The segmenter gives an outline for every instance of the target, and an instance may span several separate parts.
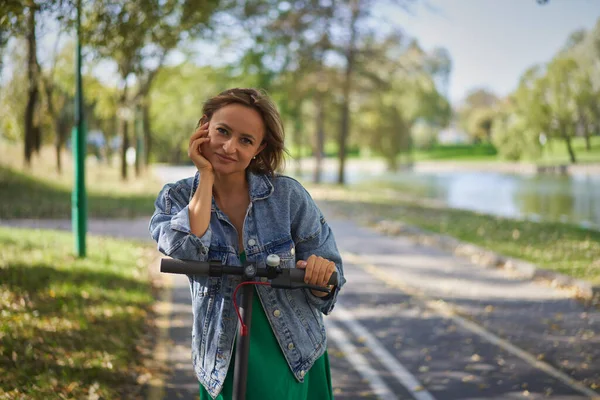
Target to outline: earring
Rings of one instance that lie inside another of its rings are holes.
[[[253,158],[255,161],[256,157],[256,156],[254,156]]]

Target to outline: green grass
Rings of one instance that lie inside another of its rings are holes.
[[[572,143],[574,152],[576,157],[577,163],[600,163],[600,136],[591,137],[591,148],[588,152],[585,147],[585,139],[579,137],[575,138]],[[566,144],[564,141],[552,141],[546,144],[543,154],[540,160],[537,161],[538,164],[569,164],[570,160]]]
[[[40,153],[34,155],[30,166],[24,167],[22,146],[0,141],[0,219],[25,218],[71,218],[71,194],[74,180],[73,161],[69,152],[63,151],[62,155],[63,173],[57,173],[55,150],[50,146],[42,147]],[[143,173],[137,178],[130,167],[128,180],[121,180],[118,160],[114,159],[112,163],[99,163],[92,155],[86,158],[86,189],[88,197],[88,216],[98,218],[127,218],[152,215],[154,208],[153,204],[157,194],[162,186],[150,173]]]
[[[0,166],[0,219],[29,218],[37,219],[46,218],[71,218],[71,188],[63,183],[57,183],[4,167]],[[100,192],[92,190],[94,185],[92,181],[88,186],[92,187],[88,192],[88,216],[95,218],[129,218],[152,215],[154,208],[154,201],[158,192],[158,187],[154,192],[124,193],[120,191],[110,192]]]
[[[461,161],[497,161],[497,150],[492,144],[482,143],[483,144],[469,145],[437,145],[429,150],[416,150],[414,153],[414,161],[432,161],[437,160],[442,161],[446,160]]]
[[[315,198],[342,216],[368,223],[374,223],[384,220],[399,221],[419,227],[428,231],[444,234],[469,242],[505,255],[529,261],[543,268],[588,281],[595,285],[600,285],[600,232],[566,224],[537,222],[516,220],[449,208],[407,200],[402,194],[390,191],[383,192],[364,189],[356,189],[350,190],[329,185],[317,187],[308,185]]]
[[[426,161],[495,162],[504,161],[497,156],[497,149],[490,143],[475,144],[437,145],[428,150],[416,149],[411,156],[415,162]],[[560,140],[551,140],[545,147],[540,159],[534,160],[523,160],[523,162],[532,162],[538,164],[569,164],[570,160],[565,142]],[[600,163],[600,136],[591,137],[591,149],[586,151],[584,138],[578,137],[573,139],[572,143],[576,157],[578,163]],[[326,157],[337,158],[337,147],[333,144],[328,143],[326,150]],[[362,157],[358,148],[349,149],[348,158]],[[311,153],[311,148],[302,148],[303,157]],[[405,162],[407,158],[404,154],[399,156],[400,162]],[[291,147],[291,153],[295,158],[297,149]],[[382,157],[373,154],[374,159]]]
[[[0,228],[0,398],[39,399],[62,398],[77,399],[88,398],[136,398],[140,389],[138,379],[146,373],[145,360],[148,355],[149,314],[153,296],[147,267],[150,261],[149,245],[140,243],[95,237],[88,238],[88,258],[78,259],[72,256],[72,238],[70,234],[52,231]]]

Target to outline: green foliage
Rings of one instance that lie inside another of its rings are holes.
[[[519,86],[498,114],[493,123],[493,140],[502,155],[506,158],[516,160],[526,158],[533,159],[546,158],[538,139],[543,135],[549,141],[563,141],[570,162],[575,164],[582,152],[576,152],[573,143],[578,134],[586,141],[585,152],[590,154],[592,137],[600,132],[600,65],[597,61],[600,56],[600,20],[592,31],[576,31],[569,38],[565,46],[547,65],[532,67],[523,74]],[[591,158],[586,155],[585,159]]]
[[[498,151],[501,158],[512,161],[517,161],[525,159],[535,160],[539,158],[541,153],[541,146],[538,133],[534,130],[528,127],[527,122],[523,116],[517,113],[510,113],[496,117],[493,126],[491,135],[493,144]]]
[[[494,108],[488,107],[481,107],[473,110],[469,115],[467,122],[467,132],[478,141],[490,141],[493,122],[497,112]]]
[[[9,50],[8,55],[14,64],[21,67],[13,69],[12,75],[10,80],[0,88],[0,136],[13,142],[22,140],[24,136],[24,121],[23,117],[27,101],[27,91],[22,88],[27,88],[27,73],[24,67],[26,64],[26,54],[23,50],[24,41],[17,40],[14,45]]]
[[[153,121],[153,127],[154,141],[158,150],[155,153],[156,160],[163,162],[182,162],[187,160],[187,150],[189,142],[189,138],[196,128],[198,122],[202,116],[202,107],[205,101],[220,92],[238,83],[230,79],[221,71],[208,67],[197,67],[190,63],[186,63],[175,67],[165,67],[157,76],[151,94],[151,117]]]
[[[459,120],[460,126],[476,141],[485,141],[490,142],[490,138],[493,121],[499,101],[498,97],[493,93],[486,89],[479,88],[471,91],[467,96],[465,100],[465,104],[458,110]]]
[[[439,130],[432,126],[426,123],[420,123],[414,124],[412,131],[412,136],[414,145],[416,149],[429,150],[435,145],[437,141],[437,137]]]
[[[84,259],[73,258],[73,235],[54,231],[0,228],[0,246],[2,253],[0,260],[0,386],[0,392],[9,398],[47,399],[52,398],[89,398],[94,394],[100,398],[137,398],[141,388],[136,379],[148,374],[144,362],[151,357],[147,335],[153,296],[147,268],[151,253],[148,245],[121,240],[92,237],[88,239],[88,256]]]

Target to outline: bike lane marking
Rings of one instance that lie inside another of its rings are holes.
[[[427,391],[419,380],[413,375],[392,355],[388,352],[378,339],[373,336],[363,325],[359,323],[345,307],[337,304],[334,319],[338,320],[348,328],[355,337],[364,339],[366,345],[383,365],[398,382],[407,389],[416,400],[435,400],[433,396]]]
[[[387,400],[387,399],[394,400],[398,398],[379,376],[378,372],[371,366],[367,359],[363,356],[349,339],[345,332],[329,317],[326,322],[327,326],[327,332],[328,338],[333,340],[338,348],[344,353],[344,357],[348,359],[352,366],[368,383],[372,390],[379,398]]]
[[[460,316],[456,307],[450,305],[443,301],[435,300],[422,293],[416,288],[407,285],[386,273],[380,268],[366,261],[359,255],[348,252],[342,252],[342,258],[350,262],[380,280],[391,286],[393,286],[409,295],[414,299],[423,303],[425,307],[435,311],[440,315],[454,321],[462,327],[481,337],[491,343],[516,356],[530,365],[538,369],[560,381],[572,389],[585,395],[593,399],[600,399],[600,394],[583,385],[566,374],[558,370],[549,364],[537,359],[536,357],[524,350],[503,339],[474,322],[468,320]]]

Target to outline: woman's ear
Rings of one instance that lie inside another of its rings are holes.
[[[262,150],[266,147],[267,143],[265,142],[263,142],[259,147],[259,148],[256,153],[254,157],[258,156],[261,151],[262,153]]]

